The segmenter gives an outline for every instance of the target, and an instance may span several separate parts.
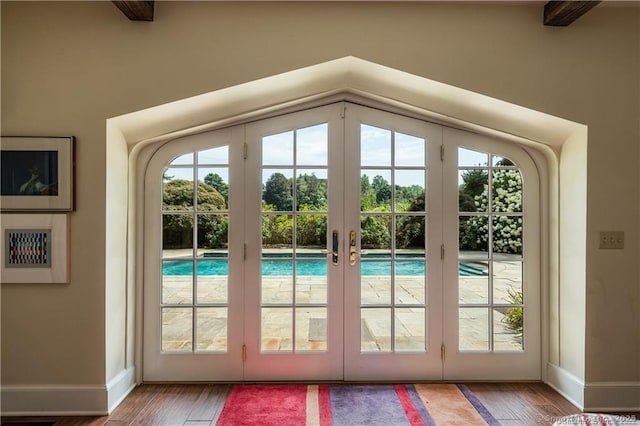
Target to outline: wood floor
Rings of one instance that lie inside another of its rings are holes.
[[[110,416],[96,417],[53,417],[31,418],[2,418],[2,425],[23,425],[27,424],[60,425],[168,425],[199,426],[214,425],[222,409],[231,385],[209,384],[145,384],[135,388]],[[525,425],[552,424],[555,418],[580,412],[579,410],[548,386],[542,383],[468,383],[467,385],[499,422],[504,425]]]

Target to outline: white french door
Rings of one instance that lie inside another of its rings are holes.
[[[344,346],[344,379],[349,380],[437,380],[442,378],[441,344],[442,340],[442,262],[440,257],[442,237],[441,164],[442,127],[437,125],[355,105],[349,104],[346,111],[345,166],[345,194],[349,194],[344,211],[344,231],[355,237],[355,241],[349,243],[344,264],[345,335]]]
[[[146,181],[144,359],[144,380],[381,380],[536,379],[540,377],[538,185],[534,163],[522,149],[485,137],[346,102],[342,102],[182,139],[162,147],[150,162]]]

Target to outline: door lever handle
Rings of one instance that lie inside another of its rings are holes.
[[[339,252],[338,254],[339,246],[339,237],[338,232],[339,231],[335,230],[332,233],[332,247],[333,249],[331,253],[332,259],[332,264],[337,265],[339,261]]]
[[[349,262],[350,266],[355,266],[358,254],[357,249],[357,234],[355,230],[351,230],[350,232],[349,245]]]

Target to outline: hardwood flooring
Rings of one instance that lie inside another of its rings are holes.
[[[2,426],[17,425],[23,426],[36,424],[61,426],[100,425],[118,426],[131,425],[163,425],[202,426],[215,425],[232,385],[214,384],[143,384],[132,391],[110,416],[94,417],[51,417],[29,418],[2,418]],[[468,383],[467,385],[499,422],[504,425],[539,425],[552,424],[555,419],[562,416],[579,413],[580,411],[551,388],[543,383]],[[640,419],[640,413],[635,413],[636,417]]]

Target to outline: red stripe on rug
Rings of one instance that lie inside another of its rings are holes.
[[[396,384],[394,387],[400,401],[409,421],[411,426],[424,426],[424,423],[411,398],[406,388],[406,385]]]
[[[320,426],[332,426],[331,407],[329,393],[329,385],[324,384],[319,386],[318,397],[319,410]]]
[[[287,425],[294,426],[306,424],[306,407],[307,385],[235,385],[228,398],[218,421],[216,425],[232,425],[237,426],[248,425],[278,426]]]

